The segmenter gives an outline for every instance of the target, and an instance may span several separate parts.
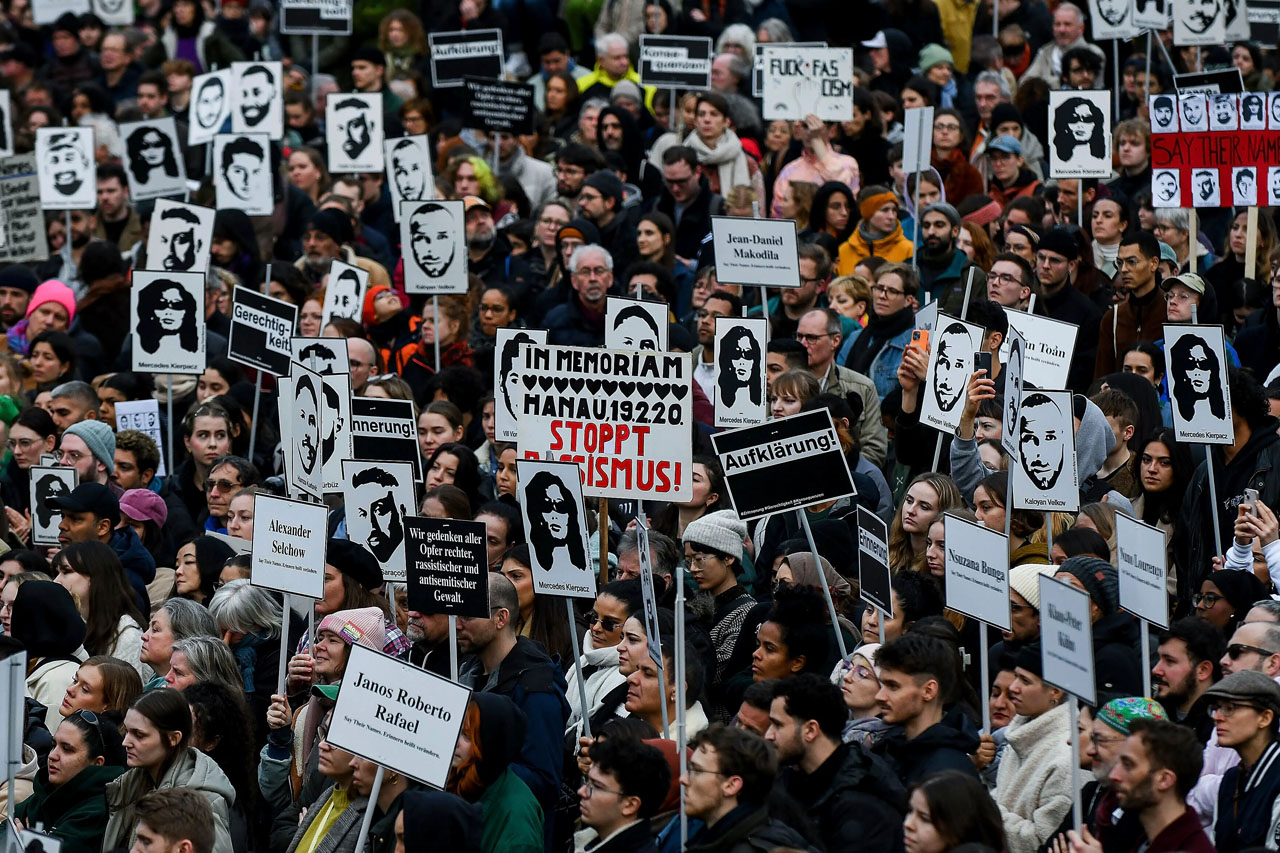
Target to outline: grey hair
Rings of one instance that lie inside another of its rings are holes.
[[[592,109],[602,110],[610,106],[609,100],[599,97],[592,97],[585,101],[581,107],[581,111]]]
[[[91,113],[80,118],[78,125],[82,127],[89,127],[93,129],[93,143],[95,147],[105,146],[112,158],[123,159],[125,154],[124,144],[116,123],[105,114]]]
[[[1254,602],[1250,607],[1264,610],[1271,618],[1275,623],[1280,623],[1280,601],[1272,599],[1264,599],[1259,601]]]
[[[759,24],[759,28],[768,34],[770,39],[770,43],[784,43],[794,41],[794,35],[786,22],[779,18],[768,18]]]
[[[598,54],[604,54],[610,45],[619,46],[628,51],[630,46],[626,37],[616,32],[609,32],[597,38],[595,43],[596,49]]]
[[[214,637],[218,636],[217,624],[207,608],[189,599],[171,598],[163,603],[160,608],[165,611],[169,618],[170,630],[175,642],[197,636],[205,636]]]
[[[748,56],[753,55],[756,42],[755,32],[745,24],[731,24],[725,28],[717,40],[715,46],[716,53],[725,53],[726,45],[733,44],[743,47]]]
[[[98,401],[97,395],[89,383],[78,380],[72,380],[56,386],[51,392],[51,399],[69,398],[97,413]]]
[[[656,575],[668,575],[673,573],[683,555],[675,540],[651,528],[648,535],[652,567]],[[638,551],[638,536],[634,530],[628,530],[623,536],[618,545],[618,556]]]
[[[720,52],[715,59],[727,58],[729,65],[729,71],[740,80],[744,80],[751,76],[752,72],[752,65],[736,53],[730,53]]]
[[[1155,208],[1154,215],[1157,223],[1163,223],[1181,231],[1188,232],[1190,227],[1188,211],[1182,208]]]
[[[974,86],[983,83],[989,83],[997,86],[1001,97],[1006,100],[1012,99],[1012,92],[1010,86],[1006,77],[997,71],[987,70],[978,74],[974,81]]]
[[[605,259],[605,267],[611,271],[614,269],[614,263],[610,252],[601,245],[592,243],[593,244],[585,244],[577,248],[573,253],[570,258],[569,264],[570,272],[576,274],[584,255],[591,252],[599,252]]]
[[[1077,5],[1069,0],[1065,0],[1059,3],[1055,12],[1059,10],[1065,9],[1073,12],[1077,23],[1083,23],[1084,19],[1084,15],[1082,9]]]
[[[209,604],[209,612],[216,621],[219,630],[243,634],[264,634],[270,637],[279,637],[282,621],[282,610],[270,594],[260,588],[252,586],[248,579],[241,578],[230,581],[215,593]]]
[[[195,636],[174,643],[171,650],[175,653],[182,652],[186,658],[189,669],[198,681],[212,681],[223,685],[235,695],[243,696],[245,691],[243,678],[235,659],[228,646],[220,638],[207,636]]]

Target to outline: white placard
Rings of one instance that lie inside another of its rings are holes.
[[[1080,499],[1076,458],[1072,396],[1068,391],[1024,390],[1018,412],[1017,444],[1018,452],[1010,469],[1014,508],[1045,512],[1078,511]]]
[[[763,51],[764,65],[762,87],[763,115],[765,120],[803,120],[812,113],[825,121],[851,121],[853,109],[853,48],[799,48],[789,45],[769,45]]]
[[[0,663],[0,718],[7,722],[0,740],[0,767],[8,768],[11,762],[21,764],[23,749],[23,734],[26,730],[25,693],[25,683],[27,663],[27,651],[16,651]]]
[[[1091,635],[1090,597],[1087,593],[1048,575],[1040,575],[1038,579],[1040,598],[1040,614],[1043,680],[1091,704],[1096,704],[1093,653]]]
[[[408,201],[417,202],[435,198],[434,178],[429,147],[428,135],[415,135],[384,140],[384,159],[395,221],[399,222],[402,203]]]
[[[495,390],[495,440],[514,443],[519,437],[518,413],[522,391],[519,371],[521,362],[518,356],[518,348],[524,344],[546,345],[548,332],[544,329],[526,329],[498,328],[496,333],[493,386]]]
[[[455,747],[472,692],[464,686],[355,642],[350,647],[346,673],[332,714],[327,741],[339,748],[442,790],[448,779]]]
[[[143,433],[154,441],[159,451],[159,463],[154,474],[159,477],[166,477],[162,422],[159,410],[159,401],[152,399],[145,400],[117,402],[114,406],[117,433],[126,430],[135,430]]]
[[[36,159],[39,178],[41,207],[51,210],[92,210],[96,208],[96,165],[93,132],[92,127],[43,127],[36,130]]]
[[[61,513],[49,504],[52,499],[69,495],[77,485],[75,468],[41,465],[30,468],[31,544],[56,546],[60,544],[58,538]]]
[[[1242,130],[1267,130],[1267,98],[1266,93],[1251,92],[1242,95],[1240,101],[1240,125]]]
[[[1002,534],[979,524],[975,524],[948,513],[944,518],[946,595],[948,607],[1006,631],[1011,630],[1011,617],[1009,587],[1009,540]]]
[[[266,216],[272,214],[274,207],[270,140],[266,134],[218,134],[213,141],[213,174],[217,207],[238,209],[250,216]]]
[[[135,21],[134,3],[129,0],[92,0],[93,11],[107,25],[112,27],[119,26],[131,26]]]
[[[216,211],[211,208],[158,198],[153,211],[146,247],[147,269],[175,272],[205,272],[210,266],[212,233]]]
[[[1180,169],[1154,169],[1152,175],[1152,188],[1153,208],[1174,208],[1181,207],[1181,191]]]
[[[254,522],[251,577],[252,585],[317,600],[323,598],[324,568],[326,559],[327,507],[322,504],[293,500],[260,492],[254,496]]]
[[[975,369],[975,354],[981,350],[984,329],[939,312],[937,319],[937,325],[931,337],[930,355],[925,388],[920,413],[920,423],[946,433],[954,433],[958,430],[968,383]]]
[[[1001,445],[1012,460],[1017,458],[1016,430],[1018,421],[1018,412],[1024,387],[1027,344],[1025,340],[1016,329],[1010,326],[1008,339],[1009,343],[1008,355],[1004,356],[1005,386],[1002,423]]]
[[[289,408],[281,413],[281,420],[292,419],[290,451],[292,462],[290,469],[290,483],[293,488],[312,497],[321,498],[324,492],[324,484],[321,445],[324,429],[323,422],[329,415],[324,404],[324,381],[321,375],[295,363],[291,372],[293,393],[291,398],[281,397],[281,403]]]
[[[338,317],[352,319],[360,324],[369,277],[368,271],[335,259],[331,263],[326,287],[322,318],[322,328],[328,325],[333,318]]]
[[[1225,0],[1171,0],[1173,11],[1173,45],[1178,46],[1209,46],[1220,45],[1227,40],[1225,18],[1226,4]]]
[[[174,116],[167,116],[158,119],[122,124],[119,129],[125,145],[124,165],[132,201],[139,201],[184,194],[186,190],[186,170]]]
[[[1168,576],[1166,539],[1164,531],[1157,527],[1146,524],[1118,511],[1115,516],[1117,558],[1120,606],[1131,613],[1163,629],[1167,629],[1169,622],[1167,580]]]
[[[534,459],[521,459],[518,463],[518,494],[529,547],[535,593],[594,598],[596,594],[592,560],[589,546],[581,484],[577,464],[570,462],[551,462]]]
[[[382,172],[384,167],[383,144],[384,137],[382,93],[333,93],[326,100],[326,119],[325,124],[329,171],[334,174],[370,172]]]
[[[1185,133],[1194,133],[1205,132],[1209,131],[1208,102],[1207,95],[1201,92],[1191,92],[1178,95],[1180,123],[1180,130]]]
[[[662,302],[654,302],[610,295],[606,302],[605,347],[612,350],[645,351],[665,351],[668,347],[669,322],[667,305]]]
[[[1169,133],[1177,133],[1179,129],[1177,96],[1172,94],[1149,95],[1149,113],[1151,119],[1152,134]]]
[[[211,142],[222,129],[230,116],[233,97],[234,75],[229,67],[197,76],[193,79],[189,113],[188,134],[188,146],[194,146]]]
[[[1133,0],[1089,0],[1090,14],[1093,40],[1126,40],[1137,36],[1141,31],[1133,19]]]
[[[362,545],[371,552],[382,568],[384,579],[389,582],[405,582],[407,578],[405,549],[406,543],[404,516],[416,514],[414,471],[410,463],[343,459],[341,463],[343,497],[345,506],[348,537],[351,541]]]
[[[1140,28],[1156,30],[1166,30],[1169,25],[1168,0],[1136,0],[1133,18],[1135,24]]]
[[[40,201],[40,178],[34,152],[0,159],[0,263],[42,262],[49,257],[44,211]]]
[[[800,287],[795,220],[712,216],[712,228],[718,280],[736,285],[754,285],[774,287]]]
[[[1207,95],[1209,108],[1210,131],[1234,131],[1239,129],[1239,95],[1232,93],[1216,93]]]
[[[658,621],[657,593],[654,581],[648,524],[641,516],[636,523],[637,543],[637,550],[645,624],[650,656],[661,672],[663,666],[663,660],[661,652],[661,634]]]
[[[313,338],[297,336],[291,338],[292,360],[315,372],[326,376],[341,373],[349,373],[349,356],[345,338]]]
[[[1111,177],[1111,91],[1095,91],[1067,90],[1050,92],[1050,175],[1055,178]]]
[[[1250,41],[1252,35],[1249,16],[1249,3],[1245,0],[1226,0],[1224,18],[1225,40],[1230,43]],[[1265,4],[1271,6],[1269,2]]]
[[[731,428],[763,423],[768,417],[766,390],[765,355],[768,338],[767,321],[763,318],[716,317],[714,342],[716,377],[713,389],[714,426],[718,428]]]
[[[31,4],[32,20],[37,25],[54,24],[61,15],[69,13],[79,16],[91,12],[90,0],[39,0]]]
[[[904,113],[903,158],[902,170],[908,174],[923,172],[930,168],[933,130],[934,107],[930,106],[906,109]]]
[[[1203,444],[1234,444],[1234,432],[1222,327],[1211,325],[1186,325],[1165,323],[1164,340],[1166,371],[1169,383],[1170,405],[1176,437],[1180,441]]]
[[[1257,168],[1252,166],[1233,167],[1231,175],[1232,187],[1232,200],[1234,205],[1242,207],[1255,206],[1259,204],[1258,191]]]
[[[936,328],[937,324],[939,309],[939,303],[935,300],[929,302],[923,306],[916,312],[915,319],[915,328],[924,331],[931,333]]]
[[[321,374],[323,383],[324,431],[322,442],[322,465],[323,487],[325,495],[338,493],[343,490],[344,480],[341,461],[353,455],[350,406],[351,394],[349,373]]]
[[[232,62],[234,84],[231,89],[231,121],[233,134],[262,133],[274,140],[279,140],[283,135],[283,70],[281,62],[250,62]]]
[[[1192,171],[1191,180],[1192,207],[1201,208],[1216,208],[1220,206],[1221,191],[1219,170],[1215,168],[1197,168]]]
[[[201,374],[206,366],[204,296],[205,275],[201,272],[170,272],[134,270],[132,274],[131,303],[133,321],[132,368],[134,372],[157,373]]]
[[[439,200],[418,203],[404,202],[401,209],[400,234],[403,254],[405,290],[410,294],[466,293],[468,289],[464,202],[460,200]]]
[[[0,157],[8,157],[14,155],[13,138],[13,117],[11,101],[11,93],[7,90],[0,90]]]
[[[1077,339],[1078,327],[1074,324],[1006,307],[1005,312],[1012,334],[1015,329],[1026,342],[1024,372],[1026,384],[1037,388],[1066,388]]]

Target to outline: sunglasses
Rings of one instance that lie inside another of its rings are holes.
[[[1247,652],[1252,652],[1267,657],[1277,654],[1276,652],[1259,647],[1246,644],[1234,643],[1227,646],[1226,653],[1233,661],[1237,659]]]

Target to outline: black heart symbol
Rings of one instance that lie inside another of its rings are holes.
[[[675,400],[683,400],[686,394],[689,390],[689,386],[672,386],[672,393]]]
[[[532,390],[537,382],[538,380],[537,376],[530,374],[522,377],[522,380],[527,390]]]
[[[616,392],[618,383],[613,380],[601,380],[601,386],[606,395],[613,396]]]
[[[539,384],[544,392],[551,390],[553,378],[549,376],[539,377]]]
[[[654,383],[654,391],[659,399],[665,399],[670,390],[670,386],[664,383]]]
[[[586,387],[590,394],[594,396],[599,393],[601,385],[601,380],[597,379],[586,379],[585,382]]]
[[[555,377],[553,383],[558,392],[562,394],[565,392],[569,385],[569,381],[567,377]]]
[[[650,382],[637,382],[636,387],[638,392],[642,398],[646,398],[651,395],[654,387],[654,384]]]
[[[636,383],[628,381],[624,382],[620,381],[618,384],[619,391],[626,397],[631,397],[635,389]]]
[[[584,378],[579,377],[569,379],[569,384],[575,394],[579,394],[582,392],[585,382]]]

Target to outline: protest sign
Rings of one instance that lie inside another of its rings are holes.
[[[42,207],[47,210],[96,210],[96,163],[93,128],[89,127],[41,127],[36,130],[35,153],[39,176],[39,192]]]
[[[980,524],[976,524],[948,513],[944,516],[945,574],[948,607],[1006,631],[1011,630],[1011,617],[1009,587],[1009,546],[1005,536]]]
[[[77,485],[75,468],[56,466],[33,466],[30,470],[31,535],[33,545],[59,546],[58,536],[61,513],[50,504],[52,499],[69,495]]]
[[[692,497],[692,450],[690,442],[692,365],[689,354],[625,352],[593,348],[557,346],[519,348],[518,422],[520,455],[526,459],[540,459],[549,452],[554,460],[578,462],[582,473],[584,493],[588,496],[682,501]]]
[[[468,76],[464,80],[467,96],[465,100],[466,108],[464,126],[492,132],[503,132],[519,135],[534,134],[537,110],[534,100],[534,86],[525,83]]]
[[[764,52],[766,48],[779,46],[775,44],[757,42],[754,47],[752,82],[752,90],[751,95],[755,98],[759,98],[763,95],[764,59]],[[821,41],[812,42],[787,42],[786,46],[794,48],[826,48],[828,43]]]
[[[245,61],[231,63],[233,82],[231,89],[231,130],[233,134],[265,134],[270,140],[280,140],[283,135],[283,64],[278,61]],[[267,179],[266,183],[270,189],[271,181]]]
[[[430,200],[435,196],[434,178],[427,135],[415,135],[384,140],[384,157],[395,222],[399,222],[402,203]]]
[[[160,453],[159,462],[154,474],[160,477],[166,476],[163,430],[158,401],[153,399],[134,401],[121,401],[114,404],[114,409],[117,433],[127,430],[135,430],[148,436],[154,441]]]
[[[461,87],[465,77],[500,79],[503,73],[504,54],[502,35],[500,29],[482,29],[428,34],[431,76],[434,88]]]
[[[293,336],[297,321],[298,306],[258,292],[248,287],[241,286],[234,289],[228,341],[228,356],[233,360],[278,377],[289,375],[293,349]]]
[[[119,129],[124,142],[126,155],[124,164],[131,201],[139,201],[184,194],[186,190],[186,170],[175,118],[170,115],[157,119],[121,124]]]
[[[1065,388],[1076,344],[1078,327],[1074,324],[1007,307],[1004,309],[1009,325],[1011,338],[1015,330],[1022,338],[1025,345],[1023,353],[1023,376],[1029,386],[1039,388]]]
[[[0,719],[7,723],[0,734],[0,766],[7,769],[12,765],[16,767],[23,764],[23,736],[26,729],[26,687],[27,651],[15,651],[0,663]],[[10,821],[3,821],[11,826]]]
[[[939,313],[933,334],[925,385],[921,402],[920,423],[946,433],[955,433],[959,427],[964,398],[969,380],[975,369],[975,354],[981,350],[984,330],[979,326]]]
[[[331,375],[350,372],[349,357],[345,338],[314,338],[295,336],[290,338],[291,361],[296,362],[322,375]]]
[[[1134,23],[1140,28],[1158,31],[1168,29],[1169,23],[1168,0],[1136,0],[1133,16]]]
[[[400,235],[403,251],[405,291],[410,294],[467,293],[467,256],[464,203],[461,199],[403,203],[400,218]]]
[[[1018,411],[1017,444],[1018,452],[1010,469],[1010,480],[1013,490],[1014,508],[1045,512],[1078,511],[1080,498],[1077,469],[1072,400],[1071,392],[1030,390],[1024,389]]]
[[[1111,173],[1111,91],[1054,90],[1050,92],[1050,175],[1055,178],[1109,177]]]
[[[0,158],[13,156],[14,152],[11,93],[7,90],[2,90],[0,94]]]
[[[321,441],[324,431],[323,421],[328,417],[323,404],[323,378],[318,374],[294,362],[291,366],[292,397],[280,396],[280,420],[291,419],[289,452],[292,456],[292,464],[289,469],[289,483],[292,488],[318,499],[323,498],[324,488],[322,468]]]
[[[1040,615],[1043,680],[1091,704],[1096,704],[1093,653],[1091,631],[1090,597],[1087,593],[1048,575],[1040,575],[1038,579],[1040,598]]]
[[[379,563],[386,581],[403,583],[406,579],[406,518],[415,514],[416,507],[413,468],[408,462],[390,462],[341,459],[341,488],[346,514],[348,539],[366,547]]]
[[[712,442],[724,470],[725,481],[734,507],[742,519],[747,521],[775,513],[802,508],[856,494],[846,460],[828,412],[820,409],[712,435]]]
[[[343,488],[342,460],[352,456],[351,423],[350,402],[351,398],[350,373],[334,373],[326,374],[315,371],[321,375],[323,381],[324,431],[321,443],[323,490],[326,495],[342,492]]]
[[[1227,371],[1229,363],[1225,355],[1223,330],[1222,326],[1166,323],[1164,327],[1165,359],[1174,429],[1178,441],[1205,444],[1233,444],[1235,440]]]
[[[91,11],[90,0],[40,0],[29,5],[33,23],[38,26],[54,24],[61,15],[69,13],[78,17],[87,14]]]
[[[299,501],[258,492],[254,497],[254,520],[251,579],[253,585],[289,594],[315,599],[323,598],[328,508],[323,504]]]
[[[887,619],[893,619],[892,573],[889,566],[888,547],[888,527],[884,521],[864,507],[858,506],[859,585],[861,599],[876,607],[881,613],[881,624]]]
[[[927,332],[931,333],[937,325],[939,309],[939,303],[935,300],[929,302],[923,306],[916,312],[915,319],[915,328]]]
[[[1223,85],[1224,93],[1217,94],[1194,91],[1177,96],[1153,95],[1150,104],[1153,132],[1151,143],[1153,173],[1150,184],[1155,208],[1204,207],[1233,203],[1243,206],[1275,206],[1280,204],[1280,171],[1273,164],[1280,164],[1280,139],[1274,131],[1280,129],[1280,99],[1261,93],[1231,94]]]
[[[1003,355],[1005,375],[1005,391],[1003,405],[1001,445],[1010,458],[1016,461],[1018,452],[1016,439],[1018,419],[1017,415],[1025,385],[1025,372],[1026,354],[1028,345],[1024,337],[1011,325],[1009,331],[1009,350],[1007,356]]]
[[[415,482],[422,482],[422,458],[417,442],[413,400],[352,397],[351,402],[351,447],[353,458],[409,462],[413,466]]]
[[[211,208],[160,198],[155,202],[146,247],[145,269],[204,273],[210,266],[213,226],[216,212]]]
[[[663,302],[654,302],[610,295],[606,300],[605,348],[613,350],[638,351],[663,351],[667,349],[669,326],[667,305]]]
[[[357,643],[351,644],[346,672],[332,715],[326,740],[332,745],[441,790],[448,780],[455,747],[472,691],[452,681]]]
[[[0,159],[0,263],[18,263],[45,260],[49,254],[35,155],[29,153]]]
[[[325,130],[330,174],[380,172],[384,169],[383,150],[383,101],[381,93],[343,93],[331,93],[326,99]]]
[[[170,272],[133,270],[130,292],[133,322],[131,356],[133,372],[145,373],[201,374],[206,367],[204,296],[205,273],[201,272]]]
[[[639,566],[644,617],[650,657],[661,670],[663,666],[661,647],[661,633],[658,621],[657,595],[652,568],[652,557],[649,538],[649,526],[643,518],[638,518],[636,527],[637,539],[637,560]]]
[[[1219,68],[1212,71],[1192,71],[1185,74],[1173,74],[1173,89],[1179,95],[1197,92],[1208,95],[1214,95],[1224,92],[1232,92],[1239,94],[1244,92],[1244,77],[1238,68]]]
[[[639,73],[642,85],[655,87],[706,90],[711,88],[711,64],[713,56],[712,42],[710,37],[657,35],[641,34],[639,38],[640,52]]]
[[[526,329],[498,328],[495,343],[495,349],[493,386],[495,390],[495,440],[512,443],[518,439],[518,412],[523,391],[520,382],[518,350],[522,344],[546,345],[547,331],[543,329]]]
[[[1119,598],[1121,607],[1145,621],[1167,629],[1169,622],[1168,604],[1169,603],[1166,534],[1160,528],[1146,524],[1118,511],[1115,518],[1116,530],[1116,550],[1119,579]]]
[[[350,35],[352,31],[352,0],[282,0],[279,7],[281,32],[292,35]]]
[[[713,388],[714,426],[718,428],[731,428],[763,423],[767,418],[766,377],[764,364],[768,338],[767,321],[763,318],[716,317],[715,322],[715,343],[716,378]]]
[[[596,597],[593,559],[589,545],[581,481],[576,464],[524,458],[518,462],[518,496],[528,542],[535,593],[591,598]]]
[[[406,554],[408,571],[408,606],[410,610],[426,614],[441,614],[484,619],[489,617],[487,537],[485,521],[420,517],[414,516],[404,519],[407,542]]]
[[[1210,46],[1219,45],[1226,41],[1226,0],[1168,0],[1172,5],[1172,41],[1175,46]]]
[[[826,121],[851,121],[853,116],[853,48],[799,48],[793,45],[768,45],[763,52],[764,68],[762,82],[763,116],[766,120],[802,120],[811,113]]]
[[[1089,0],[1089,15],[1092,27],[1092,36],[1094,41],[1105,40],[1126,40],[1140,35],[1140,29],[1134,18],[1134,0]]]
[[[369,277],[369,271],[336,259],[331,262],[324,299],[321,327],[327,326],[334,317],[346,318],[361,322],[362,314]]]
[[[718,280],[736,285],[754,285],[776,287],[800,287],[798,266],[796,225],[795,220],[712,216],[713,241]]]
[[[234,76],[229,67],[196,76],[193,80],[189,111],[188,145],[193,146],[205,144],[212,141],[230,117]]]
[[[904,110],[903,162],[902,168],[905,173],[910,174],[926,171],[930,168],[933,130],[934,107],[927,106]]]
[[[264,133],[247,133],[243,134],[218,134],[213,137],[213,177],[217,209],[232,208],[242,210],[247,216],[270,216],[274,209],[271,157],[272,149],[269,136]]]

